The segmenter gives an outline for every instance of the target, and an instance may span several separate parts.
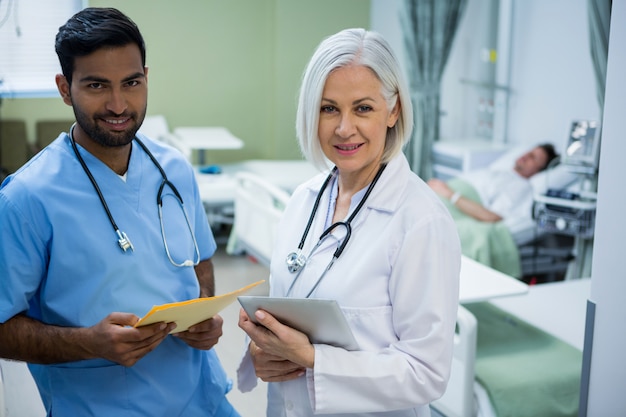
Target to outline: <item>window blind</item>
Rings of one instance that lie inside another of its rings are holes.
[[[74,14],[85,6],[86,0],[56,0],[52,1],[30,0],[0,0],[0,97],[20,98],[25,97],[56,97],[58,93],[54,79],[56,74],[62,72],[54,49],[55,38],[59,28]]]

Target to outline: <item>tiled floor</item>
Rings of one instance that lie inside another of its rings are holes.
[[[259,384],[252,392],[242,393],[236,388],[236,370],[243,352],[245,334],[237,325],[239,311],[240,307],[238,303],[234,303],[220,313],[224,320],[223,335],[215,348],[227,373],[233,379],[234,385],[228,397],[242,417],[265,417],[266,397],[266,384],[259,380]],[[268,289],[267,282],[269,272],[268,268],[255,262],[246,256],[232,256],[225,253],[224,245],[220,245],[213,259],[216,283],[216,294],[222,294],[232,291],[259,280],[266,279],[265,283],[251,290],[250,294],[267,294]]]

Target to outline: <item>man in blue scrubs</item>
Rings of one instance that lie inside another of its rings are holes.
[[[62,100],[74,110],[76,124],[1,184],[0,197],[0,357],[28,362],[49,416],[239,416],[225,397],[231,386],[212,347],[222,334],[222,319],[218,316],[192,326],[188,331],[173,333],[175,323],[159,323],[137,328],[132,326],[155,305],[215,295],[212,259],[216,247],[195,182],[193,169],[179,152],[137,133],[147,110],[147,72],[144,41],[135,23],[115,9],[89,8],[74,15],[57,33],[56,47],[63,73],[55,78]]]

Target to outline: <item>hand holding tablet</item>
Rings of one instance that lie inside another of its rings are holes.
[[[257,323],[255,316],[256,310],[261,309],[269,313],[282,323],[304,333],[308,336],[311,343],[316,344],[325,344],[342,347],[348,350],[358,350],[359,348],[346,319],[341,310],[336,300],[324,299],[294,298],[256,296],[239,296],[238,301],[252,321]]]

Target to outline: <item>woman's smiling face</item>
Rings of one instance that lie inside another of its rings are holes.
[[[379,166],[383,154],[388,128],[393,127],[398,119],[399,105],[390,110],[382,94],[382,85],[380,81],[369,68],[358,65],[353,65],[335,69],[328,77],[322,94],[318,132],[321,147],[326,157],[337,166],[341,175],[356,178],[366,177]]]

